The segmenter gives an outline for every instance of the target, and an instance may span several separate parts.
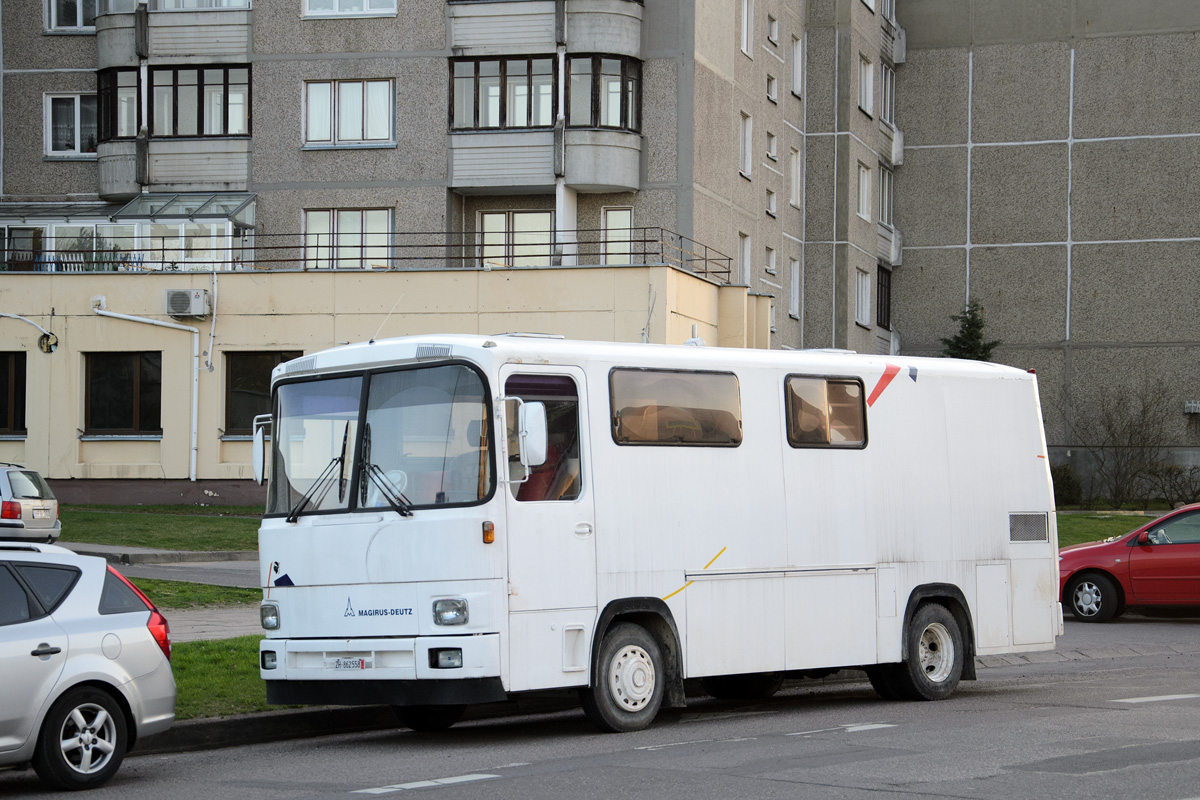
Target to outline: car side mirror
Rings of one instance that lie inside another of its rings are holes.
[[[1138,545],[1145,545],[1150,544],[1150,537],[1149,532],[1143,531],[1138,535],[1137,540]]]

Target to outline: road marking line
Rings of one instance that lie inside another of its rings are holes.
[[[876,723],[871,723],[867,724],[851,725],[844,726],[844,730],[847,732],[857,732],[866,731],[896,727],[894,724]]]
[[[1200,694],[1178,694],[1174,695],[1152,696],[1113,700],[1112,702],[1116,702],[1132,704],[1167,701],[1192,699],[1200,697]]]
[[[642,746],[634,748],[637,750],[654,751],[670,747],[681,746],[703,743],[713,742],[715,740],[707,739],[705,740],[700,740],[677,742],[646,746]]]
[[[436,779],[357,790],[351,793],[359,793],[375,795],[400,791],[450,785],[501,777],[493,774],[470,774]]]

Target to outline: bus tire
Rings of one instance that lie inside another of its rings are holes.
[[[758,700],[770,698],[781,688],[784,678],[781,672],[767,672],[735,675],[710,676],[701,679],[702,688],[712,697],[723,700]]]
[[[624,621],[615,625],[606,632],[602,641],[592,686],[581,690],[581,702],[586,717],[603,732],[627,732],[645,729],[652,723],[662,703],[666,680],[666,672],[660,645],[643,627]]]
[[[417,705],[413,706],[393,706],[393,710],[402,725],[418,732],[433,732],[446,730],[462,719],[466,709],[466,705]]]
[[[963,637],[955,617],[945,606],[929,601],[918,608],[907,629],[907,658],[894,673],[896,687],[902,697],[913,700],[941,700],[949,696],[957,686],[962,674],[964,654]]]
[[[890,701],[902,700],[904,698],[897,682],[897,671],[904,668],[902,664],[876,664],[867,666],[865,670],[872,687],[882,699]]]

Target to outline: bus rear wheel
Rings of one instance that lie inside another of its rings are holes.
[[[646,729],[656,717],[663,698],[666,674],[660,645],[650,633],[640,626],[632,623],[620,623],[613,626],[603,637],[597,662],[598,667],[591,686],[580,691],[581,703],[586,715],[595,726],[605,732],[627,732]]]
[[[418,705],[416,706],[393,706],[393,710],[402,725],[415,731],[424,732],[433,732],[446,730],[462,719],[466,709],[466,705]]]
[[[949,696],[956,688],[962,675],[964,652],[963,637],[956,619],[946,607],[936,603],[926,603],[918,608],[906,632],[908,658],[891,673],[895,688],[900,696],[914,700],[941,700]]]

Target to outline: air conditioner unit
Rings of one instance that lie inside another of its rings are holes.
[[[195,289],[191,290],[166,290],[166,313],[173,317],[200,317],[207,316],[210,312],[209,292],[205,289]]]

